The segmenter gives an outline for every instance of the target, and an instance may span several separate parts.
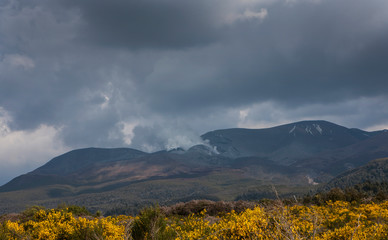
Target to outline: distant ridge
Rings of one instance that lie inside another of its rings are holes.
[[[335,176],[351,169],[355,169],[366,164],[372,159],[388,157],[388,131],[369,132],[358,129],[344,127],[327,121],[318,120],[316,121],[302,121],[264,129],[243,129],[239,128],[215,130],[201,135],[204,144],[196,145],[187,150],[180,148],[149,153],[129,148],[88,148],[74,150],[54,158],[33,171],[19,176],[0,187],[0,212],[15,211],[22,208],[27,204],[41,204],[48,206],[65,201],[71,203],[109,211],[113,209],[135,209],[151,203],[174,203],[184,199],[188,200],[200,197],[213,200],[228,200],[253,198],[252,200],[273,196],[272,186],[276,187],[280,195],[286,196],[304,193],[326,182],[332,180]]]
[[[293,166],[299,168],[307,168],[314,169],[314,171],[319,172],[329,173],[332,175],[337,175],[343,172],[363,165],[374,159],[388,157],[388,131],[379,131],[377,132],[373,132],[369,134],[371,136],[363,140],[341,148],[331,149],[311,157],[303,159],[297,161]]]
[[[345,127],[322,120],[316,121],[304,121],[282,125],[280,126],[262,129],[241,129],[237,128],[212,131],[200,136],[205,140],[209,141],[210,145],[215,146],[218,152],[226,156],[234,158],[238,157],[255,156],[270,159],[280,164],[289,165],[298,159],[308,157],[321,152],[346,146],[362,141],[377,133],[372,132],[368,132],[357,129],[349,129]]]
[[[127,159],[128,160],[146,155],[144,152],[137,150],[129,148],[113,148],[109,149],[105,148],[87,148],[81,149],[74,150],[54,158],[47,163],[30,173],[37,174],[52,174],[65,175],[76,172],[85,168],[88,168],[92,164],[96,164],[100,163],[117,161]]]
[[[327,190],[333,188],[338,188],[345,189],[364,182],[381,183],[385,182],[388,183],[388,158],[377,159],[372,161],[365,165],[351,170],[343,173],[333,179],[324,186],[324,189]]]
[[[100,148],[86,148],[84,149],[79,149],[71,151],[54,158],[42,166],[29,173],[16,177],[8,183],[0,187],[0,191],[12,191],[25,189],[48,185],[59,184],[76,184],[75,179],[77,174],[82,174],[93,166],[100,165],[109,162],[119,161],[124,159],[128,160],[146,155],[146,153],[134,149],[126,148],[114,148],[110,149]]]

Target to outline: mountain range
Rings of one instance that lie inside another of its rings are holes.
[[[245,129],[237,128],[211,131],[202,135],[203,144],[186,149],[180,148],[149,153],[129,148],[90,148],[74,150],[54,158],[33,171],[17,177],[0,187],[0,212],[18,211],[28,205],[38,204],[50,207],[62,202],[87,206],[91,210],[102,210],[107,214],[136,212],[141,206],[157,203],[167,204],[201,198],[216,200],[248,200],[275,197],[274,189],[282,196],[305,193],[333,179],[344,172],[361,167],[374,159],[388,157],[388,134],[386,130],[370,132],[352,128],[348,128],[325,121],[302,121],[264,129]]]

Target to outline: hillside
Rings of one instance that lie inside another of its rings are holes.
[[[372,134],[374,135],[362,141],[340,148],[332,149],[312,156],[308,158],[300,159],[291,166],[298,168],[308,169],[316,174],[324,173],[325,174],[330,174],[331,176],[335,176],[343,172],[366,164],[370,161],[379,158],[383,158],[388,156],[388,131],[383,131]]]
[[[271,198],[275,197],[274,186],[280,195],[285,196],[305,193],[317,187],[316,185],[332,179],[336,175],[350,168],[358,167],[377,157],[388,157],[388,133],[383,131],[371,132],[348,128],[324,121],[303,121],[265,129],[229,129],[212,131],[202,135],[205,144],[194,146],[186,150],[178,148],[173,150],[148,153],[128,148],[103,149],[99,148],[78,149],[54,158],[42,166],[33,171],[17,177],[0,187],[0,212],[15,211],[29,205],[37,204],[54,207],[57,203],[65,202],[118,213],[125,211],[134,211],[142,206],[158,202],[168,204],[195,199],[226,200]]]
[[[388,158],[377,159],[372,161],[365,165],[351,170],[343,173],[339,175],[333,179],[324,186],[324,189],[330,189],[335,187],[344,189],[365,182],[379,183],[388,182]]]
[[[218,152],[225,156],[234,158],[252,156],[271,159],[271,160],[283,165],[290,165],[298,159],[308,157],[324,151],[343,147],[360,142],[376,134],[375,133],[367,132],[357,129],[350,129],[325,121],[303,121],[265,129],[231,129],[211,131],[201,136],[203,139],[208,141],[210,145],[215,146]]]
[[[93,185],[94,189],[125,182],[133,182],[158,177],[170,177],[185,174],[185,175],[196,174],[209,171],[225,158],[218,156],[214,156],[203,151],[198,151],[192,150],[181,153],[162,151],[151,154],[132,149],[119,148],[115,149],[87,148],[72,151],[64,154],[53,159],[41,167],[29,173],[20,176],[14,179],[0,188],[1,192],[26,189],[48,185],[63,184],[77,187]]]

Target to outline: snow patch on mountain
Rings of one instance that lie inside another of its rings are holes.
[[[312,131],[310,126],[306,126],[305,131],[310,134],[313,135],[314,135]]]
[[[294,127],[289,131],[289,135],[290,133],[291,135],[292,131],[293,133],[296,128],[296,125],[292,126]]]
[[[313,125],[318,132],[322,135],[322,128],[317,124],[313,124]]]

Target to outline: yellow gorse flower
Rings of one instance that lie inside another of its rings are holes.
[[[247,209],[240,213],[233,212],[217,217],[209,217],[205,210],[197,215],[192,214],[186,217],[176,218],[177,217],[164,218],[168,223],[168,228],[176,232],[176,239],[282,239],[315,239],[319,240],[336,239],[351,239],[355,240],[364,239],[388,239],[388,202],[353,205],[347,202],[339,201],[333,202],[329,201],[323,206],[304,206],[300,205],[290,206],[276,206],[266,207],[258,206],[253,209]],[[0,239],[43,239],[47,240],[56,239],[131,239],[130,234],[131,222],[137,219],[129,216],[105,217],[94,218],[90,217],[76,217],[65,209],[61,210],[38,210],[29,221],[6,221],[0,225]]]

